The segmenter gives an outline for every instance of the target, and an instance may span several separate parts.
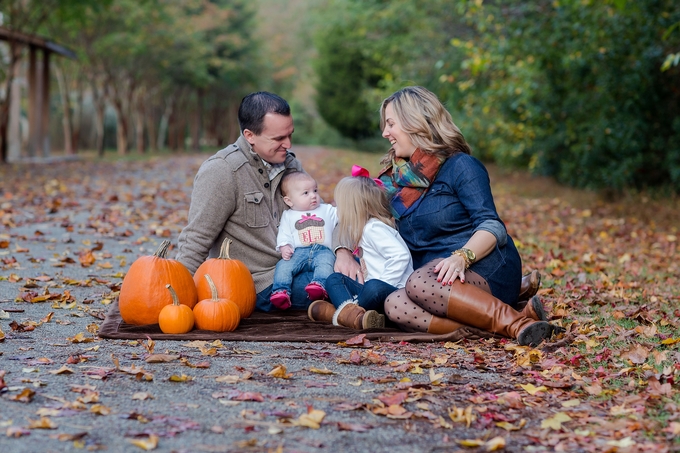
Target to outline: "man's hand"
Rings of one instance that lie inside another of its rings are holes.
[[[336,252],[336,259],[334,269],[337,272],[341,273],[362,284],[364,283],[364,279],[360,265],[349,250],[345,249],[338,249]]]
[[[294,252],[293,248],[289,245],[285,245],[280,247],[280,251],[284,260],[290,260]]]

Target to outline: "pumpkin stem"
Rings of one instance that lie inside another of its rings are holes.
[[[175,291],[170,284],[166,284],[166,286],[165,286],[170,292],[172,297],[173,303],[173,305],[177,306],[181,305],[179,301],[179,299]]]
[[[153,255],[159,258],[165,259],[166,258],[170,242],[169,240],[163,240],[159,247]]]
[[[211,290],[212,299],[213,301],[217,301],[219,299],[218,294],[218,292],[213,280],[209,274],[205,274],[205,277],[208,282],[209,286]]]
[[[228,238],[226,236],[222,243],[220,250],[219,259],[231,259],[229,255],[229,248],[232,241]]]

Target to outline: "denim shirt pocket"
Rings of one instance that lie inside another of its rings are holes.
[[[441,212],[451,201],[451,194],[446,190],[446,186],[443,184],[438,184],[436,183],[431,186],[426,194],[421,199],[418,207],[414,213],[416,217],[425,216],[430,216],[435,213]]]
[[[269,216],[267,210],[266,205],[262,203],[264,196],[263,192],[250,192],[245,194],[246,208],[246,222],[247,226],[254,228],[267,226],[269,223]]]

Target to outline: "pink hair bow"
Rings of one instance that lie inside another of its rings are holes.
[[[357,165],[353,165],[352,170],[352,176],[355,177],[365,177],[370,178],[368,170],[362,167]],[[379,187],[384,188],[384,183],[378,178],[373,178],[373,179]]]

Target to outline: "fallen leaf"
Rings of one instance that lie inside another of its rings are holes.
[[[623,351],[620,355],[622,359],[626,359],[633,363],[637,365],[645,363],[649,355],[649,351],[645,348],[639,344],[634,344],[628,349]]]
[[[291,374],[286,372],[286,367],[283,365],[277,365],[267,374],[269,375],[276,378],[288,379],[293,375]]]
[[[41,417],[37,420],[33,420],[29,419],[29,424],[28,429],[56,429],[57,425],[53,421],[47,417]]]
[[[363,432],[367,432],[368,430],[373,429],[373,425],[366,424],[352,423],[338,422],[338,429],[341,431]]]
[[[66,366],[67,365],[63,365],[62,367],[56,370],[49,371],[49,373],[56,375],[59,374],[70,374],[74,373],[74,371]]]
[[[153,399],[153,397],[150,393],[146,392],[137,392],[133,394],[132,399],[135,400],[142,400]]]
[[[148,438],[144,439],[127,439],[130,443],[146,451],[157,449],[159,437],[152,434]]]
[[[13,396],[9,398],[11,400],[20,402],[29,403],[31,402],[36,392],[28,388],[24,388],[20,394],[16,395]]]
[[[166,363],[174,361],[179,359],[180,355],[166,354],[150,354],[145,360],[145,362],[150,363]]]
[[[321,369],[313,367],[309,368],[309,372],[326,375],[331,375],[336,374],[336,373],[332,371],[327,369],[328,368]]]
[[[319,429],[320,425],[326,414],[324,411],[314,409],[310,408],[307,413],[303,414],[293,423],[299,426],[303,426],[314,429]]]
[[[546,391],[549,389],[547,387],[543,386],[536,387],[532,384],[520,384],[520,388],[521,386],[525,391],[531,395],[536,395],[534,394],[541,392]]]
[[[552,418],[544,419],[541,423],[541,428],[550,428],[554,430],[560,430],[562,427],[562,423],[564,423],[573,420],[567,414],[562,412],[558,412]]]
[[[194,378],[190,376],[188,376],[183,373],[179,376],[178,376],[174,374],[170,376],[169,381],[174,382],[187,382],[193,380]]]

